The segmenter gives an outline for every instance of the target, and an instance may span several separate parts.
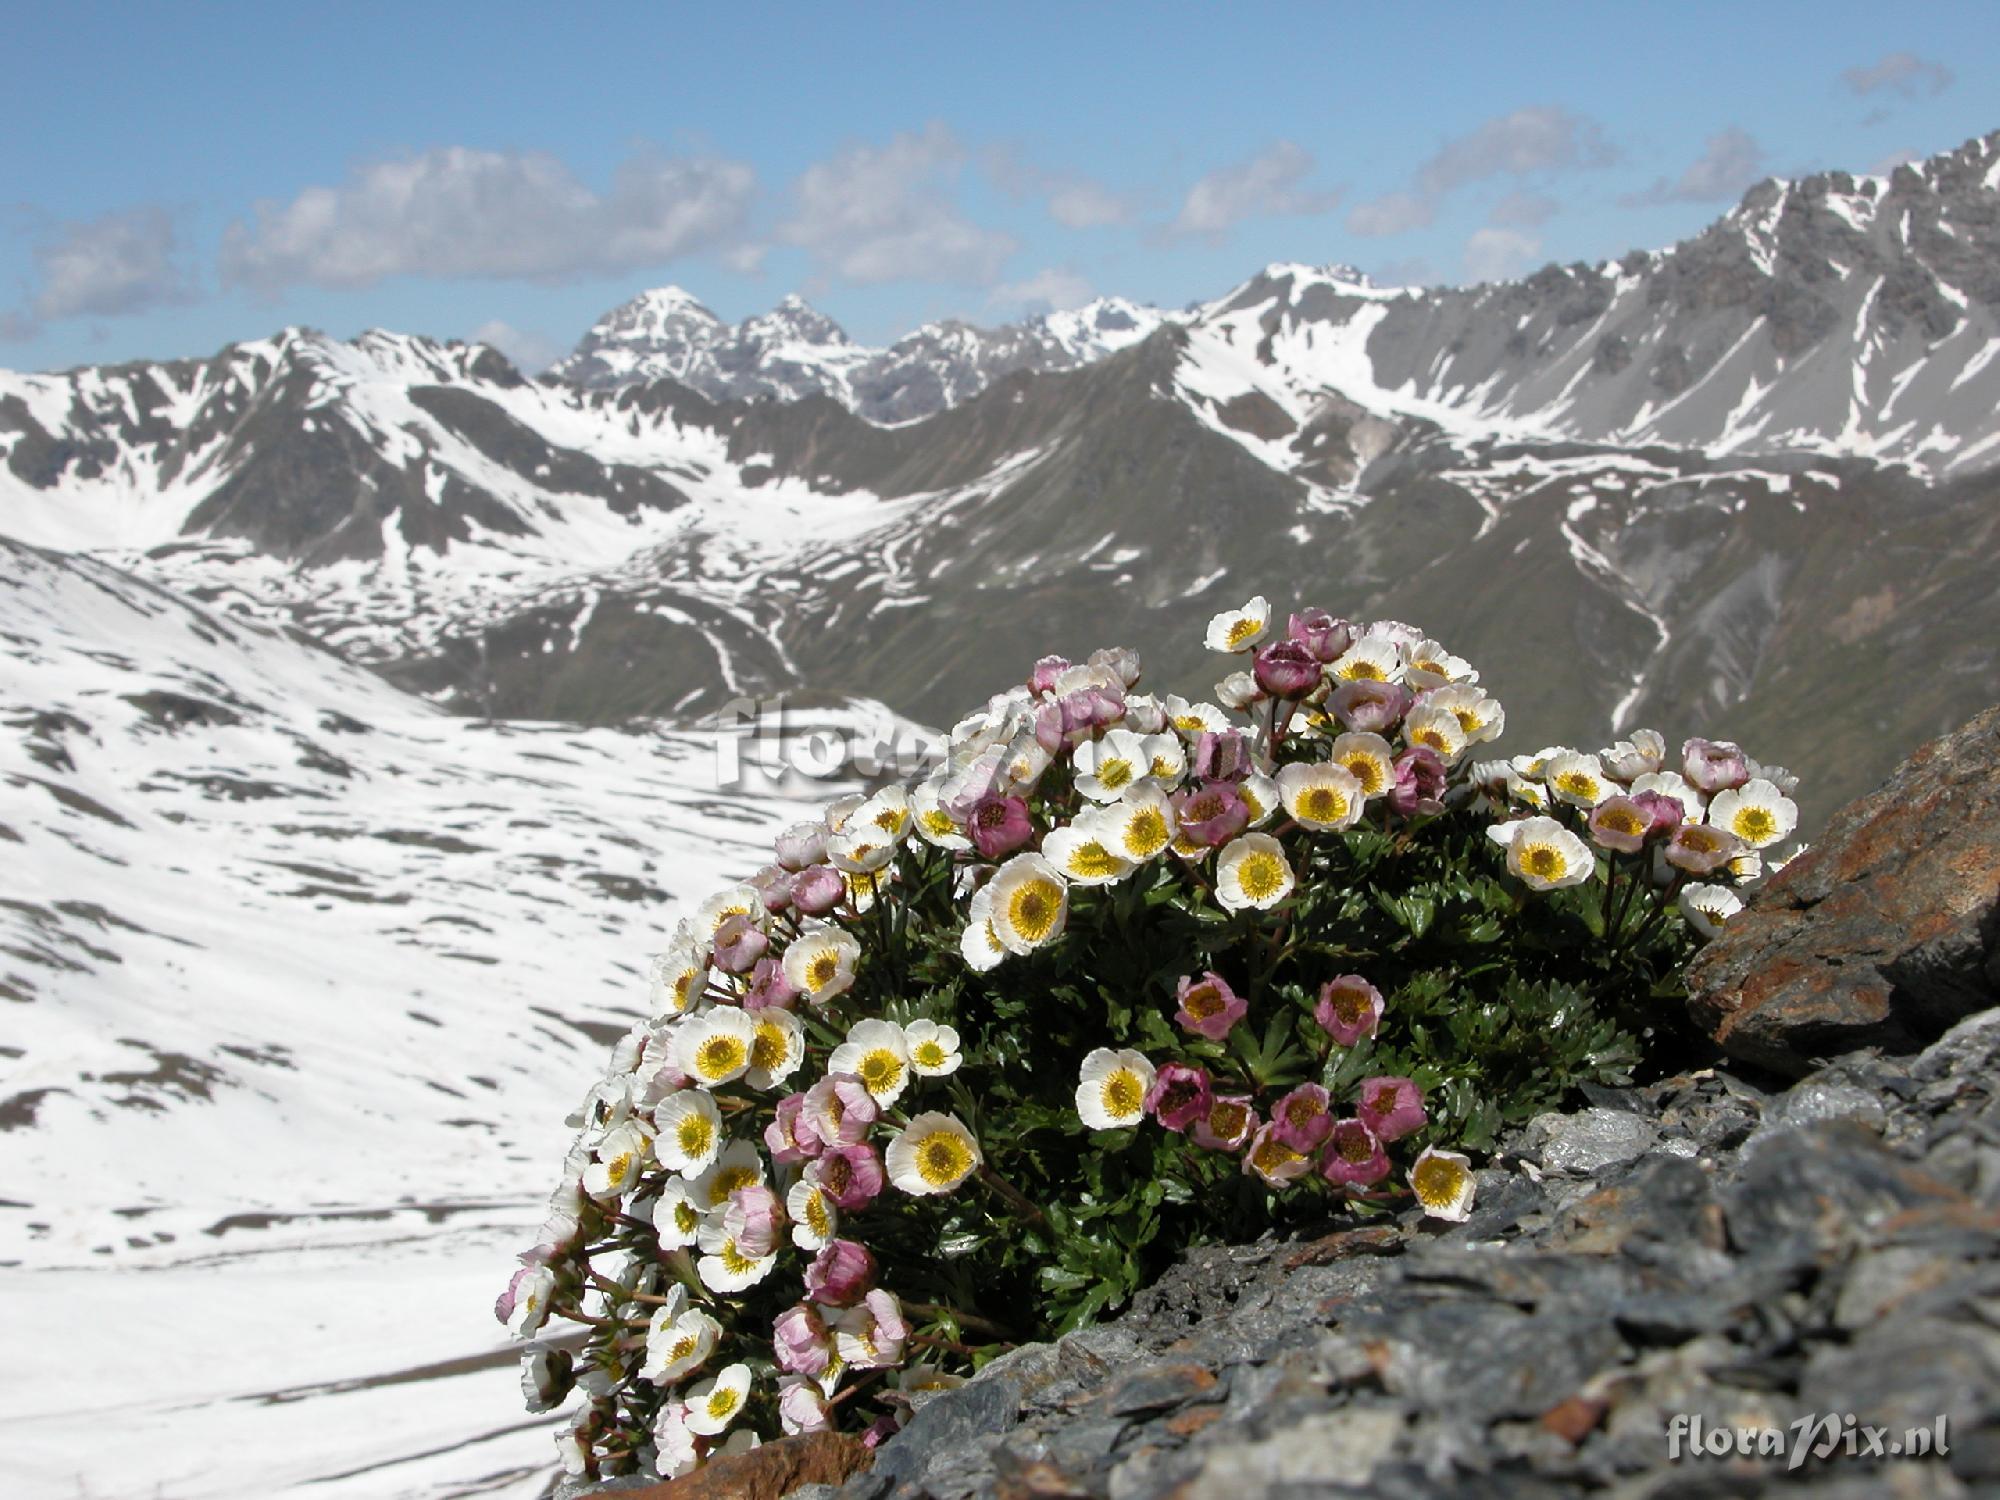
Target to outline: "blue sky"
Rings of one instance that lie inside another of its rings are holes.
[[[1352,263],[1386,281],[1462,282],[1664,244],[1697,231],[1761,175],[1877,168],[2000,127],[2000,37],[2000,6],[1940,3],[1901,10],[1875,3],[1397,5],[1322,4],[553,6],[496,0],[474,5],[15,4],[0,14],[11,63],[0,153],[0,367],[31,368],[198,354],[296,322],[345,336],[372,326],[498,342],[532,365],[569,346],[599,314],[643,288],[677,282],[734,321],[799,290],[863,341],[882,342],[939,315],[994,322],[1108,292],[1173,306],[1217,295],[1272,260]]]

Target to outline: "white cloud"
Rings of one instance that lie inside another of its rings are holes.
[[[1476,230],[1467,240],[1463,253],[1465,281],[1471,284],[1509,280],[1536,266],[1541,254],[1541,242],[1538,237],[1516,229],[1488,226]]]
[[[1922,160],[1921,154],[1913,149],[1902,148],[1886,154],[1871,165],[1860,175],[1871,176],[1888,176],[1900,167],[1916,163]]]
[[[921,133],[901,132],[883,146],[854,145],[804,171],[794,186],[794,209],[778,237],[809,252],[823,272],[850,283],[867,284],[909,280],[990,284],[1018,246],[1010,235],[971,223],[952,200],[950,192],[968,153],[948,128],[934,123]]]
[[[34,321],[84,316],[119,316],[193,300],[197,290],[192,276],[178,263],[174,219],[163,207],[144,206],[69,225],[33,250],[40,282],[29,307]],[[32,321],[15,316],[15,328],[31,328]]]
[[[1072,271],[1060,268],[1047,268],[1022,281],[1003,284],[994,288],[988,299],[989,306],[1004,309],[1019,309],[1030,312],[1067,310],[1089,303],[1096,294],[1091,282]]]
[[[1246,161],[1224,167],[1203,176],[1189,190],[1169,234],[1217,237],[1234,224],[1253,217],[1314,215],[1332,210],[1340,197],[1340,190],[1316,191],[1302,189],[1298,184],[1315,168],[1312,155],[1292,142],[1279,140]]]
[[[1496,202],[1490,214],[1491,223],[1501,226],[1535,228],[1546,222],[1560,206],[1552,197],[1527,191],[1516,191],[1508,194]]]
[[[1733,199],[1764,175],[1765,152],[1748,133],[1734,126],[1708,137],[1701,155],[1672,181],[1662,177],[1643,193],[1629,195],[1622,200],[1628,206],[1683,202],[1708,203]]]
[[[482,324],[471,332],[470,341],[488,344],[498,350],[520,369],[530,375],[537,374],[567,352],[556,340],[536,331],[518,329],[502,320],[494,319]]]
[[[268,201],[256,204],[253,223],[233,223],[225,233],[220,263],[224,281],[270,292],[295,284],[358,288],[397,275],[551,281],[638,269],[726,246],[737,234],[755,188],[754,173],[743,163],[639,151],[618,167],[608,192],[594,191],[548,153],[496,152],[459,146],[360,166],[339,187],[310,186],[288,203]]]
[[[1380,287],[1424,287],[1438,284],[1441,279],[1428,259],[1418,256],[1377,262],[1367,269],[1373,283]]]
[[[1914,99],[1924,95],[1935,96],[1949,88],[1956,78],[1953,70],[1940,63],[1922,59],[1906,51],[1888,53],[1873,65],[1849,67],[1840,76],[1852,93],[1864,97],[1887,89],[1906,99]]]
[[[1620,155],[1595,120],[1552,106],[1530,106],[1488,120],[1466,133],[1449,139],[1418,168],[1410,186],[1356,205],[1346,220],[1350,232],[1366,236],[1387,236],[1430,226],[1442,199],[1463,187],[1491,178],[1600,168],[1614,163]],[[1522,204],[1554,204],[1536,194],[1516,193],[1511,199]]]
[[[995,185],[1015,199],[1042,198],[1050,217],[1065,228],[1086,229],[1129,223],[1136,214],[1132,202],[1096,180],[1073,173],[1046,171],[1027,161],[1011,146],[998,146],[982,152],[982,167]]]

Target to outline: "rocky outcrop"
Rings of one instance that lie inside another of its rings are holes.
[[[1598,1099],[1579,1113],[1545,1116],[1507,1142],[1480,1176],[1477,1208],[1467,1224],[1439,1227],[1409,1218],[1335,1229],[1322,1239],[1197,1250],[1116,1321],[1007,1355],[963,1389],[932,1398],[839,1500],[986,1496],[1223,1497],[1294,1495],[1543,1497],[1587,1494],[1644,1497],[1774,1493],[1930,1497],[1991,1493],[2000,1473],[2000,1010],[1965,1021],[1917,1057],[1848,1059],[1775,1095],[1713,1070]],[[1711,1447],[1721,1429],[1780,1433],[1780,1455],[1690,1456],[1693,1420]],[[1789,1467],[1801,1422],[1834,1419],[1831,1451]],[[1926,1457],[1889,1457],[1924,1432],[1944,1450]]]
[[[2000,708],[1919,749],[1879,790],[1837,812],[1821,839],[1768,884],[1689,969],[1690,1013],[1732,1057],[1793,1077],[1820,1061],[1867,1045],[1907,1052],[1936,1037],[1955,1020],[2000,1003]]]

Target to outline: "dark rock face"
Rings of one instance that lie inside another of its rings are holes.
[[[2000,708],[1919,749],[1879,790],[1837,812],[1822,839],[1773,879],[1688,970],[1691,1014],[1731,1056],[1793,1077],[1820,1060],[1866,1046],[1912,1051],[1965,1015],[2000,1003]]]
[[[2000,1472],[2000,1012],[1966,1020],[1917,1057],[1849,1059],[1775,1096],[1713,1070],[1674,1079],[1520,1131],[1481,1173],[1474,1217],[1455,1227],[1405,1220],[1338,1230],[1316,1241],[1199,1249],[1114,1322],[1005,1356],[963,1389],[933,1397],[841,1499],[993,1496],[1210,1497],[1302,1496],[1698,1496],[1801,1492],[1936,1497],[1992,1493]],[[1782,1433],[1781,1456],[1669,1456],[1674,1418]],[[1855,1441],[1787,1470],[1796,1422],[1823,1414],[1856,1419]],[[1865,1428],[1898,1445],[1943,1417],[1946,1453],[1917,1459],[1869,1455]]]

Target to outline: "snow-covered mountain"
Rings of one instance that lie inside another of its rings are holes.
[[[991,329],[953,320],[925,325],[883,350],[854,344],[834,321],[790,295],[771,312],[730,327],[686,291],[672,286],[647,292],[605,315],[567,356],[546,372],[551,379],[596,390],[669,378],[717,400],[763,398],[791,401],[815,394],[829,397],[872,421],[890,423],[920,419],[962,402],[1009,373],[1072,369],[1140,341],[1170,315],[1114,297]]]
[[[186,1500],[277,1496],[538,1495],[552,1456],[548,1435],[520,1414],[515,1353],[489,1313],[514,1252],[531,1242],[566,1135],[561,1123],[608,1045],[645,1007],[644,961],[686,906],[754,866],[774,829],[840,788],[804,800],[719,786],[716,735],[468,720],[439,712],[309,641],[196,606],[101,563],[0,541],[0,842],[8,877],[0,911],[0,1312],[15,1356],[0,1367],[0,1432],[8,1496],[162,1494]],[[81,1324],[113,1334],[79,1344]]]

